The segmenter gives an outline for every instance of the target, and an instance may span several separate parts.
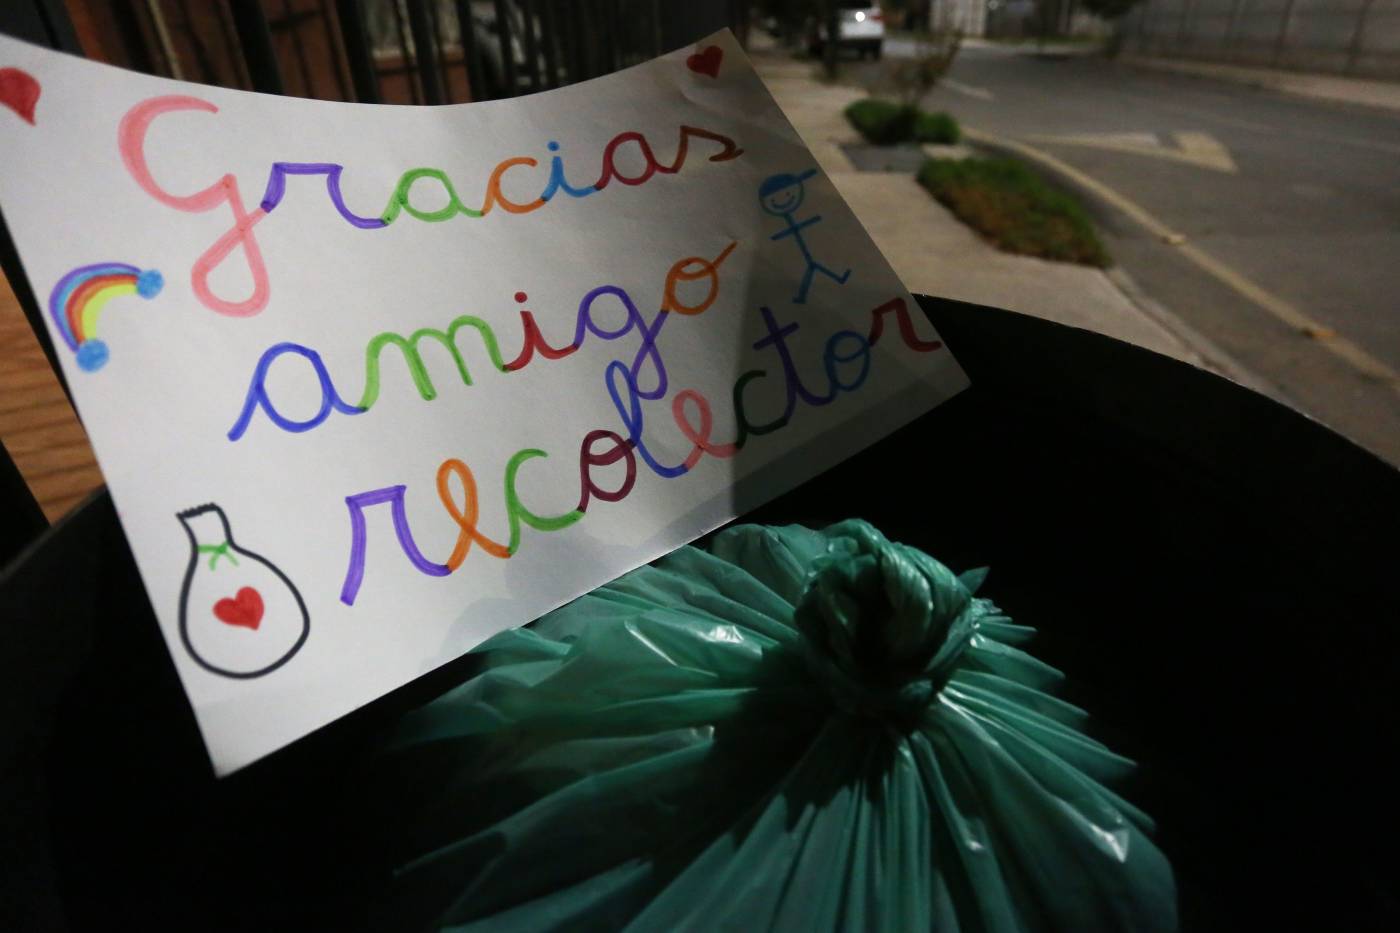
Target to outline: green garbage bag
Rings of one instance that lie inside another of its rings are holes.
[[[1033,635],[975,594],[985,571],[957,575],[925,554],[889,541],[865,522],[849,521],[827,528],[738,526],[627,574],[522,629],[502,633],[478,648],[482,670],[460,686],[407,716],[378,755],[376,770],[392,787],[396,875],[387,924],[395,929],[508,930],[859,930],[1014,931],[1175,930],[1175,889],[1170,865],[1147,837],[1151,820],[1100,783],[1124,775],[1133,765],[1077,730],[1085,713],[1044,693],[1061,675],[1016,647]]]

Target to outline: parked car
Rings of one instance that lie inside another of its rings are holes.
[[[884,17],[878,3],[867,0],[836,0],[837,36],[837,50],[852,48],[862,57],[867,55],[876,59],[881,58],[885,29]],[[813,55],[823,54],[827,40],[828,24],[824,17],[809,21],[808,46]]]

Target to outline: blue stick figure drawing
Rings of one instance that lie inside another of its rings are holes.
[[[831,269],[815,261],[801,231],[819,222],[822,216],[817,215],[801,221],[795,220],[795,216],[804,198],[804,181],[816,174],[816,169],[810,169],[798,175],[783,173],[769,177],[759,187],[759,197],[762,208],[769,214],[783,218],[787,227],[769,238],[776,241],[789,236],[793,237],[805,260],[806,266],[794,303],[803,304],[816,273],[820,272],[840,284],[844,284],[850,276],[850,268],[839,275]]]

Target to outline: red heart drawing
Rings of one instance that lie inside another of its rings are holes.
[[[264,611],[264,603],[258,591],[250,587],[243,587],[238,590],[235,598],[220,599],[213,608],[214,615],[225,624],[258,630]]]
[[[717,78],[723,56],[723,49],[713,44],[687,58],[687,66],[692,70],[698,73],[704,74],[712,78]]]
[[[14,68],[0,68],[0,103],[9,107],[33,126],[35,109],[41,91],[38,81],[25,71]]]

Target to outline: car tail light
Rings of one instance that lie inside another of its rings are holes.
[[[871,21],[878,22],[883,20],[883,14],[878,9],[867,14],[867,18]]]

